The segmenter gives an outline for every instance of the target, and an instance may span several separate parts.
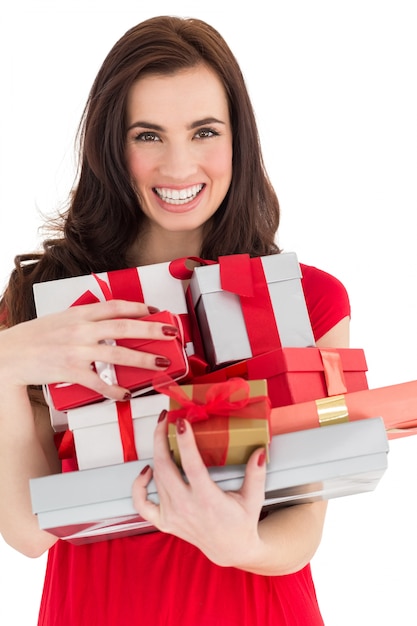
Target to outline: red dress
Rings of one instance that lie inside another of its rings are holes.
[[[220,567],[210,562],[197,548],[169,534],[156,532],[77,546],[60,540],[50,549],[38,626],[323,626],[309,564],[297,573],[283,576],[264,576],[252,574],[230,567]],[[348,296],[342,284],[331,276],[312,267],[302,265],[304,290],[316,340],[322,336],[344,317],[350,315]]]

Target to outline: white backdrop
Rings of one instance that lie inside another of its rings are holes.
[[[348,287],[353,311],[351,345],[364,348],[368,360],[370,388],[417,379],[416,290],[417,266],[414,225],[417,202],[417,93],[416,82],[417,42],[413,0],[288,1],[241,3],[155,0],[151,3],[102,0],[14,0],[12,7],[3,7],[0,28],[1,97],[0,102],[0,285],[4,286],[14,255],[37,247],[38,210],[49,212],[67,197],[73,174],[72,150],[75,131],[92,80],[110,46],[132,25],[155,14],[173,14],[205,18],[224,35],[241,63],[256,111],[267,167],[278,193],[283,211],[278,243],[285,249],[296,251],[300,260],[334,273]],[[322,545],[312,563],[325,626],[416,625],[414,593],[417,583],[416,505],[417,437],[391,442],[388,471],[374,493],[331,501]],[[10,626],[35,625],[46,557],[31,562],[0,541],[0,623]]]

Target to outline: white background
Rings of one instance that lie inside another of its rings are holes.
[[[417,265],[414,224],[417,206],[416,175],[417,160],[416,21],[413,0],[288,1],[227,2],[223,0],[197,1],[60,0],[14,0],[12,8],[3,8],[0,25],[0,145],[0,286],[4,286],[15,254],[36,248],[40,211],[48,212],[64,201],[72,181],[74,133],[93,78],[112,44],[132,25],[154,14],[173,14],[205,18],[225,36],[241,64],[256,111],[267,167],[280,199],[283,214],[278,240],[283,249],[296,251],[300,260],[331,272],[346,284],[352,303],[352,346],[366,350],[371,388],[417,379],[416,292]],[[313,561],[313,571],[326,626],[409,626],[417,624],[414,599],[417,582],[416,503],[417,439],[409,438],[390,443],[389,469],[374,493],[331,501],[322,545]],[[9,626],[35,625],[46,558],[31,562],[0,541],[0,623]]]

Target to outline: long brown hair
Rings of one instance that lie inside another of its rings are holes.
[[[43,253],[17,256],[14,270],[0,305],[0,323],[7,313],[7,324],[14,324],[35,316],[31,286],[35,282],[88,273],[123,268],[129,265],[127,254],[129,248],[140,236],[144,218],[136,192],[132,186],[125,162],[126,118],[127,97],[134,82],[146,74],[169,74],[204,63],[216,72],[223,84],[227,95],[233,132],[233,173],[231,185],[220,207],[206,226],[201,256],[212,260],[223,254],[246,253],[255,256],[280,252],[273,240],[279,224],[279,204],[264,167],[254,113],[239,65],[225,41],[213,27],[198,19],[185,19],[167,16],[151,18],[130,29],[113,47],[104,61],[92,86],[79,129],[80,155],[78,181],[69,201],[68,209],[48,225],[55,233],[43,242]]]

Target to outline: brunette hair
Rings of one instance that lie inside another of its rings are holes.
[[[128,94],[134,82],[144,75],[154,74],[169,75],[181,70],[203,64],[213,69],[223,83],[227,95],[233,134],[233,169],[231,185],[221,205],[205,228],[201,257],[215,260],[220,255],[242,253],[258,256],[280,252],[274,241],[279,222],[279,204],[264,167],[254,113],[239,65],[225,41],[215,29],[201,20],[164,16],[149,19],[128,30],[113,47],[104,61],[92,86],[79,128],[80,155],[78,180],[66,211],[46,225],[55,233],[43,242],[43,253],[17,256],[14,270],[0,305],[0,323],[7,310],[7,323],[12,324],[35,317],[31,286],[35,282],[100,271],[125,268],[129,265],[127,254],[131,245],[140,235],[144,218],[137,195],[130,180],[125,161],[126,111]]]

